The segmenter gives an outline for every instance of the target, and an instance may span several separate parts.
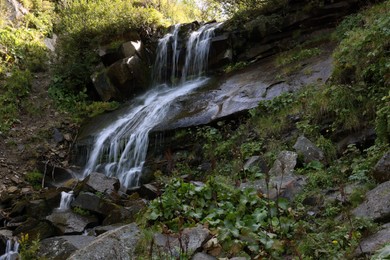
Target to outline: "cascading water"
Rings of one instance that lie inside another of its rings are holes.
[[[138,186],[139,179],[147,153],[148,144],[149,140],[148,135],[153,128],[169,117],[168,113],[170,104],[179,97],[187,94],[206,83],[207,79],[201,77],[202,72],[206,69],[208,60],[209,47],[214,31],[218,26],[210,24],[202,27],[197,31],[192,32],[187,42],[187,48],[184,67],[182,71],[182,77],[178,86],[172,87],[167,83],[158,85],[159,82],[171,80],[177,76],[178,63],[180,52],[178,48],[180,25],[176,25],[171,32],[161,39],[158,44],[156,62],[154,68],[154,79],[156,86],[145,94],[135,99],[126,114],[104,129],[96,136],[92,150],[89,153],[89,157],[83,172],[83,177],[85,177],[93,171],[100,171],[109,176],[116,177],[120,180],[122,187],[128,188]],[[172,56],[168,58],[169,48],[172,47]],[[187,78],[189,76],[194,76],[190,82]],[[169,62],[171,62],[171,68],[167,70]]]
[[[61,194],[61,199],[59,208],[56,209],[59,211],[65,211],[70,209],[71,202],[73,201],[74,197],[73,192],[71,191],[67,193],[67,192],[62,191]]]
[[[0,260],[14,260],[19,259],[18,248],[19,250],[19,244],[16,240],[10,239],[8,241],[7,239],[6,249],[5,254],[4,254],[0,256]]]

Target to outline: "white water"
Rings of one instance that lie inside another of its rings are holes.
[[[146,158],[149,139],[148,134],[153,128],[165,120],[169,119],[169,108],[172,102],[179,97],[186,95],[206,83],[207,79],[200,76],[207,66],[209,47],[216,26],[211,25],[207,25],[200,28],[198,31],[192,32],[187,43],[187,50],[185,60],[185,65],[179,85],[172,87],[167,84],[169,83],[157,85],[145,94],[135,99],[130,107],[125,114],[109,126],[104,129],[96,136],[92,150],[90,151],[88,160],[83,172],[83,177],[87,176],[94,171],[99,171],[108,176],[116,177],[120,180],[122,187],[128,188],[139,185],[139,178]],[[181,26],[178,25],[173,28],[172,32],[168,34],[159,41],[156,60],[153,77],[156,83],[166,80],[171,80],[178,76],[177,72],[180,50],[178,50],[179,32]],[[168,57],[168,48],[172,48],[172,57]],[[194,76],[193,80],[188,80],[186,76]],[[172,65],[170,70],[167,69],[170,60]]]
[[[16,240],[9,239],[8,241],[7,239],[6,249],[5,254],[4,254],[0,256],[0,260],[14,260],[19,259],[18,256],[19,256],[18,252],[19,244]]]
[[[74,197],[74,195],[72,191],[69,192],[69,193],[62,191],[61,194],[61,199],[59,208],[57,208],[57,210],[62,211],[66,211],[70,209],[71,202],[73,201]]]

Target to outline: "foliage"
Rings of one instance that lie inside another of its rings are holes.
[[[90,216],[91,214],[88,210],[78,207],[74,207],[73,206],[72,211],[75,213],[82,216]]]
[[[322,50],[316,47],[314,48],[295,48],[291,51],[284,53],[281,54],[276,58],[276,62],[278,66],[283,66],[287,65],[313,57],[322,53]]]
[[[157,221],[162,222],[169,228],[175,231],[179,230],[184,226],[193,225],[197,223],[207,223],[210,228],[217,231],[219,239],[226,244],[231,244],[237,239],[241,239],[241,246],[248,248],[252,255],[255,256],[261,252],[265,255],[277,254],[284,251],[282,245],[286,242],[285,239],[290,238],[294,229],[294,221],[292,213],[289,210],[287,200],[281,199],[275,202],[259,197],[256,191],[250,189],[242,190],[235,189],[217,178],[212,178],[203,186],[198,186],[175,179],[166,185],[163,195],[159,198],[151,202],[149,209],[149,219],[153,222]]]
[[[38,238],[34,240],[30,240],[28,234],[22,234],[20,239],[19,242],[20,243],[19,250],[19,254],[22,260],[37,260],[41,258],[37,257],[40,246],[40,240],[38,235]]]
[[[41,187],[41,186],[43,175],[41,172],[37,171],[32,171],[34,172],[30,172],[25,175],[25,180],[31,184],[35,189],[40,189]]]
[[[31,74],[28,70],[24,71],[20,70],[16,70],[12,72],[10,77],[5,80],[4,85],[0,85],[0,132],[7,132],[12,125],[16,123],[20,111],[23,107],[25,99],[29,93],[31,81]]]

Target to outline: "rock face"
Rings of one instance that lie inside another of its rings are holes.
[[[375,221],[390,221],[390,180],[379,185],[374,189],[367,192],[365,201],[351,212],[357,217],[364,217],[369,218]]]
[[[388,152],[384,154],[382,158],[378,161],[373,170],[373,175],[376,180],[376,181],[381,182],[379,183],[385,182],[390,180],[390,151],[388,151]]]
[[[95,237],[79,235],[72,236],[66,236],[54,237],[45,239],[40,242],[40,246],[38,254],[39,257],[46,259],[60,260],[64,260],[68,258],[72,253],[81,248],[85,247],[95,240]]]
[[[87,216],[89,217],[79,215],[69,211],[70,212],[55,212],[45,218],[54,224],[61,232],[63,234],[81,234],[87,226],[87,225],[94,224],[96,225],[98,222],[97,218],[92,216]]]
[[[312,161],[324,161],[324,155],[322,151],[314,144],[308,139],[304,136],[300,136],[297,140],[293,147],[297,152],[298,153],[303,155],[305,164],[306,163],[310,163]]]
[[[106,216],[113,210],[120,207],[110,202],[105,200],[94,194],[89,192],[83,192],[78,195],[71,205],[73,207],[78,207],[82,209],[91,211]]]
[[[354,251],[355,256],[369,256],[375,253],[375,251],[379,250],[381,248],[386,244],[390,242],[390,223],[383,225],[380,230],[376,233],[362,240],[358,248]]]
[[[135,259],[133,254],[137,243],[139,239],[140,231],[136,224],[129,224],[116,229],[105,233],[99,236],[91,243],[87,246],[77,251],[68,258],[70,260],[77,260],[81,259],[85,260],[110,259],[121,259],[123,260],[130,259],[128,260]]]
[[[108,177],[101,173],[93,172],[87,178],[86,185],[91,191],[98,192],[102,194],[106,194],[110,195],[111,193],[116,192],[119,190],[120,186],[119,179],[115,178]]]

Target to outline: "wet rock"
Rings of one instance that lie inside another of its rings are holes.
[[[141,197],[146,198],[150,200],[151,200],[155,199],[158,195],[159,193],[159,189],[153,184],[145,184],[141,186],[138,192]]]
[[[41,199],[37,200],[34,200],[30,201],[26,207],[26,214],[33,217],[40,219],[45,217],[46,216],[51,213],[52,208],[50,208],[45,200]]]
[[[365,201],[351,212],[352,214],[357,217],[369,218],[375,221],[390,221],[390,180],[379,185],[375,188],[367,192]]]
[[[180,254],[180,250],[184,250],[187,254],[191,255],[201,249],[202,245],[206,242],[209,237],[210,233],[208,229],[202,227],[202,226],[198,225],[197,227],[193,228],[187,228],[183,230],[180,234],[173,235],[157,234],[154,235],[154,242],[157,247],[165,251],[173,252],[172,253],[173,256],[177,256]]]
[[[390,180],[390,151],[389,151],[385,153],[382,158],[378,161],[373,170],[373,175],[376,181],[380,183],[382,183]]]
[[[54,236],[59,234],[59,230],[49,221],[45,220],[38,220],[33,218],[29,218],[13,231],[13,236],[17,236],[23,233],[24,234],[29,234],[29,239],[34,240],[38,238],[43,239]]]
[[[136,259],[134,255],[135,248],[139,239],[140,231],[136,224],[132,223],[133,224],[126,225],[111,231],[109,231],[99,236],[91,243],[87,246],[83,248],[78,250],[74,253],[67,259],[71,260],[77,260],[81,259],[85,260],[106,259],[116,259],[127,260]]]
[[[86,185],[92,193],[93,192],[98,192],[102,194],[106,194],[110,195],[111,193],[116,192],[119,190],[120,186],[119,180],[116,178],[108,177],[105,175],[101,173],[93,172],[87,178]]]
[[[55,166],[48,164],[44,164],[42,163],[38,165],[38,170],[44,174],[44,186],[47,187],[53,187],[57,188],[66,186],[65,184],[70,180],[75,179],[76,177],[75,173],[70,169],[66,169],[62,167]]]
[[[98,226],[94,228],[93,228],[92,232],[97,236],[98,236],[104,233],[109,231],[114,230],[124,225],[122,224],[113,224],[115,225],[110,225]]]
[[[79,194],[76,198],[71,204],[72,207],[77,207],[107,216],[111,211],[117,208],[119,208],[119,206],[106,200],[105,200],[94,194],[89,192],[84,192]]]
[[[101,71],[99,72],[95,72],[92,76],[91,74],[91,79],[97,92],[100,97],[102,101],[108,101],[115,97],[117,97],[120,95],[118,90],[117,89],[110,81],[105,72],[106,71]]]
[[[357,248],[354,253],[355,257],[360,257],[364,258],[364,256],[369,256],[373,255],[376,251],[380,249],[386,244],[390,243],[390,223],[388,223],[380,227],[379,231],[372,235],[363,239],[360,243],[360,244]]]
[[[218,259],[213,256],[209,255],[205,253],[196,253],[192,258],[192,260],[215,260]]]
[[[68,258],[72,253],[81,248],[85,247],[95,240],[95,237],[78,235],[74,235],[72,236],[66,236],[54,237],[45,239],[40,242],[40,247],[38,252],[38,256],[45,259],[64,260]]]
[[[87,226],[96,225],[97,225],[98,221],[98,219],[94,216],[82,216],[77,214],[70,211],[68,212],[55,212],[45,218],[48,220],[55,226],[60,230],[61,234],[80,234],[84,231]]]
[[[323,152],[314,144],[308,139],[304,136],[300,136],[297,140],[293,147],[297,152],[298,153],[303,155],[305,164],[306,163],[308,163],[312,161],[318,161],[322,162],[325,158]]]

